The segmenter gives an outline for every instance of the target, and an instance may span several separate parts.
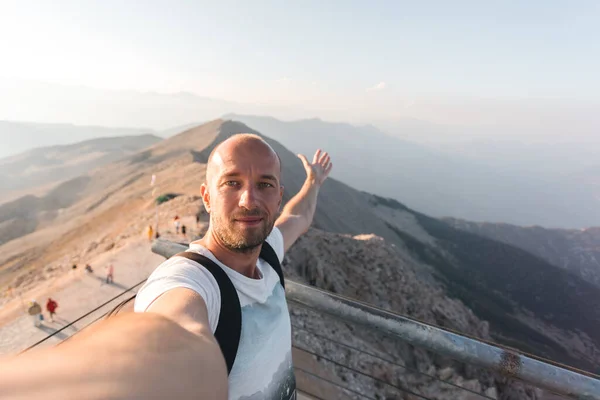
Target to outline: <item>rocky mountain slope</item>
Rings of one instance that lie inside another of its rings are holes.
[[[130,218],[147,209],[154,207],[153,189],[150,185],[152,175],[157,175],[155,191],[159,193],[198,193],[199,183],[204,173],[204,165],[195,162],[192,153],[193,149],[201,150],[210,144],[218,134],[222,121],[215,121],[165,141],[161,141],[151,147],[62,183],[60,187],[48,194],[50,198],[40,206],[39,201],[28,197],[26,201],[36,206],[31,213],[41,220],[31,231],[0,246],[0,285],[6,285],[17,276],[27,275],[31,271],[41,270],[58,259],[71,258],[73,254],[83,254],[91,243],[98,243],[101,238],[116,237],[129,226]],[[27,207],[17,201],[2,213],[5,217],[19,211],[26,213]],[[52,212],[46,212],[49,203],[54,205]],[[24,224],[25,220],[17,219],[16,224]]]
[[[598,288],[521,249],[457,229],[447,223],[414,211],[393,200],[358,191],[334,179],[329,179],[321,190],[313,228],[330,233],[308,234],[305,246],[312,249],[296,253],[290,252],[290,262],[301,278],[324,289],[346,294],[398,312],[403,312],[480,337],[493,339],[544,356],[591,370],[598,370],[600,340],[594,333],[600,331],[600,310],[592,308],[584,314],[576,311],[591,305],[600,293]],[[168,193],[196,196],[204,176],[206,158],[216,144],[235,133],[255,131],[239,122],[216,120],[167,139],[139,152],[67,182],[59,194],[71,200],[58,211],[47,215],[47,219],[32,232],[0,246],[0,285],[14,284],[35,278],[35,273],[58,263],[68,263],[75,259],[83,260],[90,250],[109,246],[124,233],[141,235],[145,226],[136,223],[139,214],[153,215],[155,196]],[[300,160],[280,143],[267,138],[282,159],[286,201],[300,188],[305,176]],[[344,235],[356,236],[365,234],[378,236],[359,237],[346,246],[325,246],[326,241],[347,243]],[[160,230],[170,229],[171,217],[159,214]],[[499,391],[501,384],[480,378],[481,389],[496,387]],[[156,175],[155,188],[150,187],[151,175]],[[441,360],[434,368],[443,367]],[[475,375],[464,374],[466,380]]]
[[[432,324],[490,340],[488,323],[480,319],[460,301],[449,297],[442,286],[421,278],[421,265],[404,251],[375,235],[342,235],[312,229],[288,251],[283,267],[289,278],[414,318]],[[405,344],[373,331],[343,323],[331,317],[292,304],[295,344],[302,348],[308,348],[343,365],[349,365],[384,381],[431,399],[473,399],[479,397],[458,387],[463,387],[489,396],[510,399],[536,398],[539,393],[520,384],[475,368],[470,367]],[[366,379],[322,360],[319,368],[334,368],[341,379],[340,383],[353,382],[353,387],[380,398],[410,398],[404,391],[385,385],[375,385]],[[323,337],[354,347],[366,353],[382,355],[405,368],[400,367],[363,353],[351,351]],[[331,388],[321,382],[314,382],[310,389],[324,391]],[[440,377],[447,384],[434,379]]]
[[[549,229],[536,226],[532,227],[522,227],[508,224],[476,223],[455,219],[445,219],[448,223],[459,229],[518,247],[538,256],[552,264],[564,269],[599,287],[600,287],[600,227],[577,230]]]
[[[91,182],[86,172],[111,163],[129,155],[133,154],[163,139],[151,135],[94,139],[69,145],[47,147],[34,149],[18,155],[0,160],[0,186],[3,190],[0,200],[0,244],[4,243],[32,232],[38,228],[52,222],[57,215],[80,199],[83,191]],[[5,202],[1,204],[2,197],[8,198],[20,192],[30,193]]]

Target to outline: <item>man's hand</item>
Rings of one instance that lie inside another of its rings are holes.
[[[327,152],[322,152],[319,148],[316,152],[313,158],[313,162],[310,164],[304,155],[298,154],[304,166],[307,176],[306,180],[298,193],[288,201],[275,223],[281,232],[284,240],[284,251],[286,252],[298,238],[301,235],[306,232],[312,223],[316,209],[317,199],[320,187],[328,176],[332,168],[332,164],[329,156]]]
[[[303,164],[307,174],[307,179],[316,184],[320,186],[325,180],[328,176],[332,168],[332,164],[330,161],[330,157],[326,151],[322,153],[319,148],[315,153],[312,163],[309,163],[305,156],[299,153],[298,156],[301,160]]]

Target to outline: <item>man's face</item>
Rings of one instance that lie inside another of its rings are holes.
[[[219,242],[228,249],[238,252],[248,252],[261,245],[272,230],[281,203],[283,190],[280,184],[280,167],[276,155],[265,144],[258,141],[248,141],[237,144],[223,143],[213,157],[209,182],[203,185],[202,192],[203,198],[209,212],[211,229]]]

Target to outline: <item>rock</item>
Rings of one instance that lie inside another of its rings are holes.
[[[464,382],[464,378],[463,377],[459,375],[455,375],[451,381],[456,385],[462,387],[463,387]]]
[[[469,390],[479,393],[483,390],[479,381],[472,379],[474,380],[468,380],[463,382],[462,387]]]
[[[444,381],[446,381],[450,379],[454,374],[454,370],[450,367],[447,367],[439,371],[439,378]]]
[[[88,254],[98,247],[98,243],[94,241],[88,245],[88,246],[86,250],[86,254]]]
[[[486,389],[484,393],[485,395],[494,399],[497,399],[498,397],[497,389],[495,386],[491,386]]]
[[[430,365],[427,371],[426,372],[427,375],[431,376],[435,376],[436,374],[436,370],[434,365]]]

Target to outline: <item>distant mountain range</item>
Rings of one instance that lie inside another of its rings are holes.
[[[525,250],[539,257],[576,275],[600,288],[600,227],[582,230],[548,229],[540,227],[521,227],[509,224],[479,223],[449,218],[446,222],[459,229],[511,245]]]
[[[97,139],[105,137],[134,136],[153,133],[150,129],[142,128],[112,128],[97,126],[88,126],[68,124],[38,123],[7,121],[0,121],[0,159],[18,154],[36,148],[60,145],[71,144],[92,139]]]
[[[449,143],[444,147],[419,144],[386,134],[372,125],[357,126],[314,119],[286,122],[268,117],[228,114],[227,118],[241,121],[276,139],[293,151],[310,154],[318,146],[330,152],[336,161],[333,176],[354,187],[380,195],[400,199],[409,206],[436,217],[451,217],[481,222],[494,222],[564,228],[581,228],[600,225],[600,168],[592,156],[597,146],[587,146],[588,157],[577,158],[577,147],[571,144],[564,162],[556,162],[559,149],[551,144],[524,145],[500,143],[495,150],[492,142]],[[116,158],[106,158],[106,153],[91,155],[89,150],[73,150],[67,160],[52,159],[52,149],[47,156],[40,156],[44,151],[0,161],[6,171],[0,172],[0,203],[25,192],[14,191],[48,183],[45,177],[50,175],[60,177],[60,170],[71,170],[78,173],[88,170],[83,164],[74,166],[81,161],[93,167]],[[12,137],[18,142],[42,144],[48,142],[76,141],[93,135],[128,134],[131,130],[52,124],[0,123],[0,137]],[[153,133],[160,138],[166,138],[199,125],[191,123]],[[118,158],[120,143],[115,141],[112,152]],[[13,133],[2,136],[2,128]],[[418,129],[427,129],[421,124],[413,124]],[[514,148],[514,160],[509,156]]]
[[[525,168],[507,168],[511,161],[507,158],[503,165],[486,162],[485,158],[474,158],[417,144],[384,133],[373,126],[356,126],[340,123],[331,123],[316,119],[287,122],[268,117],[228,114],[227,118],[238,120],[279,141],[292,151],[309,154],[320,146],[332,154],[336,167],[332,173],[338,179],[354,187],[384,196],[400,199],[409,206],[436,217],[456,217],[474,221],[501,222],[522,225],[538,225],[552,227],[578,228],[600,225],[600,185],[590,183],[590,175],[597,171],[591,169],[587,172],[586,179],[569,176],[558,177],[531,172]],[[600,170],[597,176],[600,182]]]
[[[335,179],[329,179],[322,188],[313,226],[319,230],[348,235],[375,234],[390,244],[421,279],[443,290],[446,296],[464,303],[481,319],[489,322],[489,333],[494,339],[539,355],[598,372],[600,367],[600,309],[591,306],[600,296],[600,288],[577,275],[521,248],[457,228],[451,223],[417,212],[395,200],[358,190]],[[236,132],[259,132],[239,122],[217,120],[183,132],[62,184],[44,197],[28,196],[0,207],[1,234],[15,231],[15,226],[31,227],[0,246],[0,279],[5,282],[72,254],[85,254],[86,250],[125,235],[139,235],[147,222],[139,222],[140,216],[148,214],[151,221],[154,217],[150,177],[156,173],[159,192],[197,195],[208,155],[215,145]],[[326,268],[317,274],[306,264],[306,278],[323,289],[344,293],[357,282],[371,282],[364,290],[374,291],[383,306],[403,302],[401,291],[379,284],[366,276],[378,263],[371,259],[363,272],[356,268],[342,281]],[[285,202],[300,188],[304,180],[304,172],[299,159],[277,140],[266,137],[282,159]],[[359,171],[375,160],[365,157],[345,166]],[[344,168],[342,160],[334,159],[335,168]]]
[[[79,176],[93,169],[113,162],[127,155],[132,154],[163,139],[150,134],[141,134],[134,136],[124,136],[95,138],[70,144],[38,147],[16,155],[0,159],[0,187],[3,191],[0,195],[0,203],[15,197],[20,193],[43,193],[42,188],[50,189],[56,183]],[[105,134],[110,133],[129,132],[107,129],[79,127],[66,126],[65,132],[55,125],[36,125],[35,132],[47,132],[46,141],[55,136],[56,141],[78,138],[80,134],[84,136],[101,132]],[[33,133],[27,130],[28,126],[20,126],[21,130]],[[60,132],[61,137],[55,132]]]

